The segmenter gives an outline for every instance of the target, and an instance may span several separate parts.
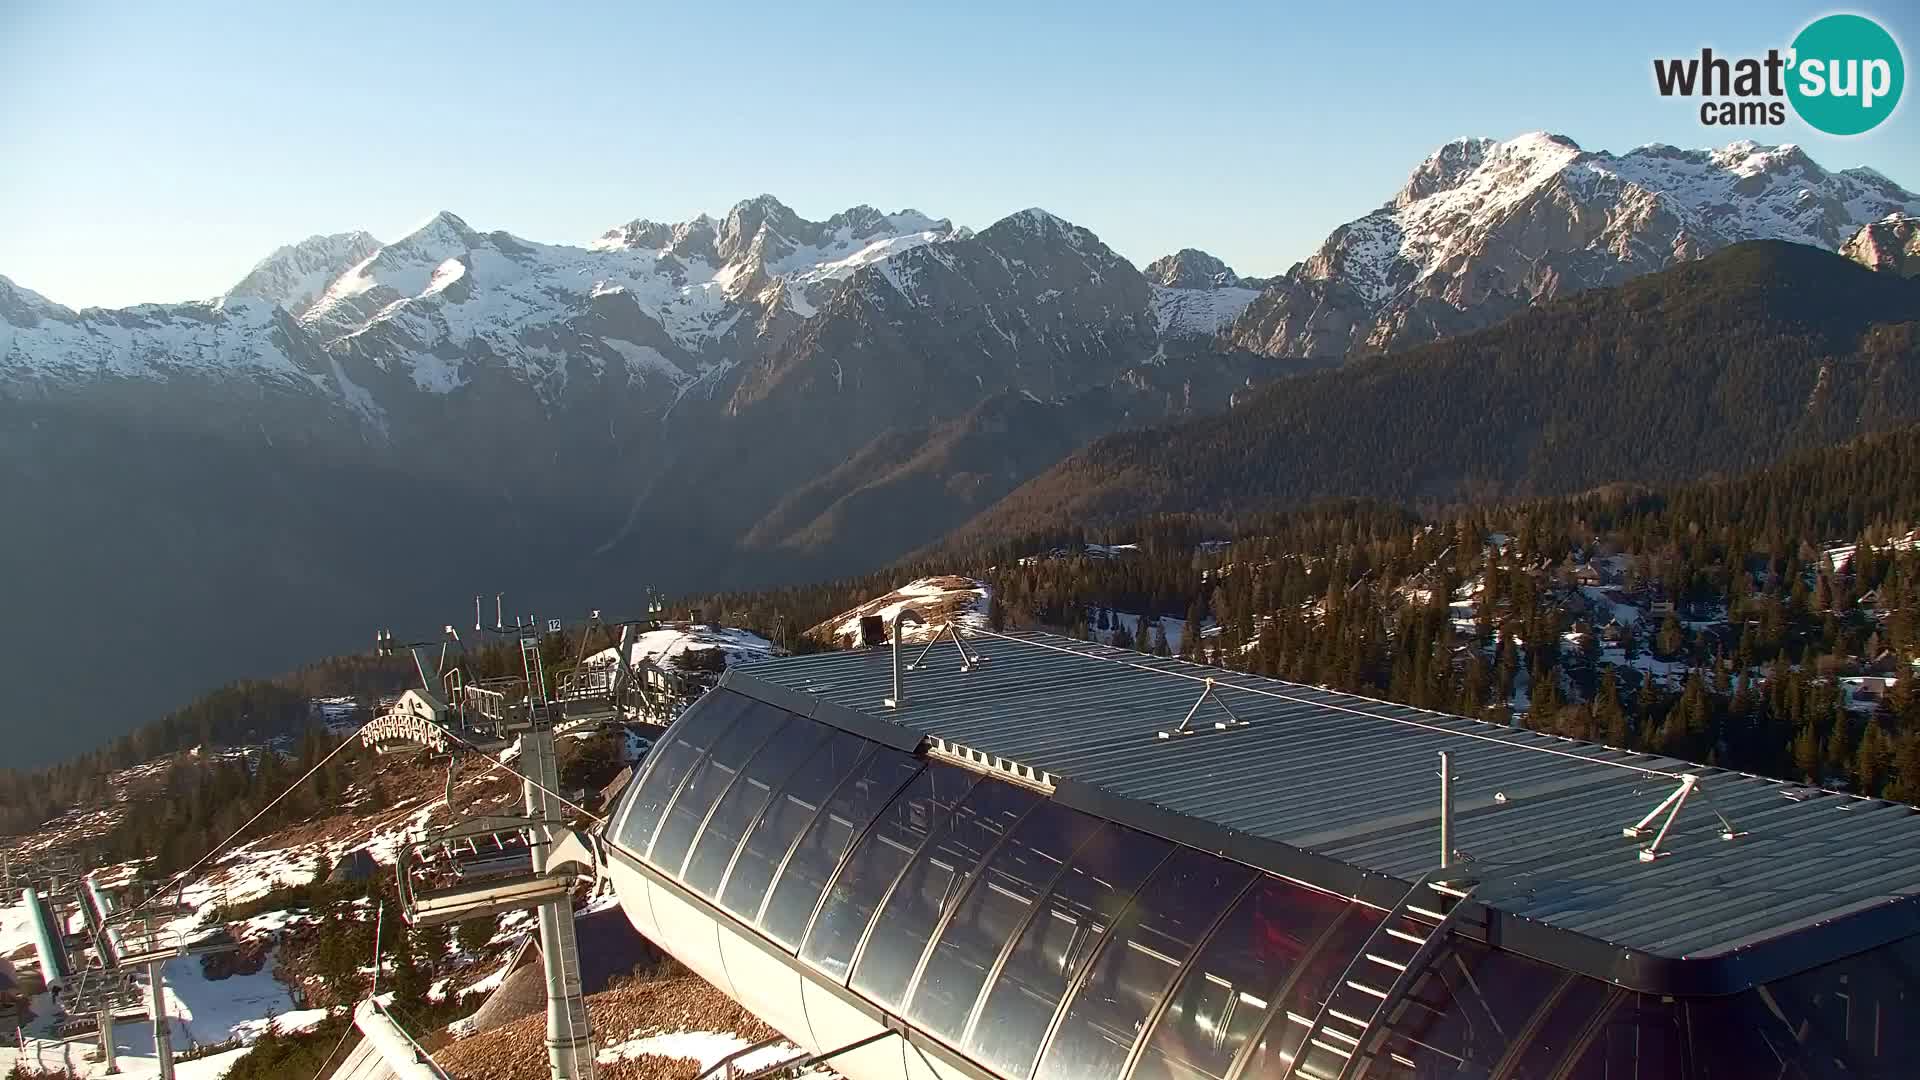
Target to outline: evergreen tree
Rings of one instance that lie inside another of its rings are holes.
[[[461,951],[468,954],[478,953],[489,944],[496,930],[496,921],[490,918],[477,918],[463,921],[457,925],[454,936],[457,944]]]
[[[1656,639],[1656,652],[1664,659],[1671,659],[1680,655],[1685,647],[1685,633],[1675,614],[1670,612],[1665,617]]]
[[[1796,774],[1810,783],[1819,783],[1823,758],[1819,739],[1813,724],[1809,723],[1800,726],[1792,747],[1792,758]]]
[[[1630,732],[1626,714],[1619,701],[1618,684],[1615,671],[1609,667],[1603,675],[1593,703],[1595,724],[1599,738],[1609,745],[1622,748],[1630,748]]]
[[[1855,756],[1854,771],[1857,792],[1862,795],[1876,796],[1886,787],[1888,776],[1894,765],[1894,747],[1887,741],[1878,723],[1870,721],[1865,725]]]

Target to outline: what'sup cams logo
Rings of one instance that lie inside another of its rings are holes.
[[[1716,126],[1781,125],[1786,122],[1788,104],[1805,123],[1829,135],[1857,135],[1873,129],[1894,113],[1904,86],[1904,58],[1894,37],[1873,20],[1856,14],[1834,14],[1817,19],[1801,30],[1786,50],[1769,49],[1764,57],[1727,58],[1704,47],[1697,56],[1653,60],[1655,83],[1662,97],[1703,98],[1699,108],[1700,123]]]

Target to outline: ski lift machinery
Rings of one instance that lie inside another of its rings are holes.
[[[596,872],[596,860],[562,814],[554,739],[559,729],[574,731],[623,718],[632,623],[621,623],[615,662],[603,677],[585,664],[587,641],[602,621],[594,611],[582,633],[581,655],[550,697],[541,654],[542,625],[530,616],[508,628],[496,596],[496,626],[483,626],[477,596],[475,629],[516,637],[523,671],[517,678],[474,680],[462,666],[448,666],[448,642],[460,643],[453,626],[446,627],[437,677],[429,676],[420,651],[434,643],[395,644],[390,630],[376,635],[377,648],[386,655],[405,647],[413,657],[422,684],[362,730],[362,742],[382,753],[422,746],[448,759],[447,801],[457,820],[405,842],[397,852],[396,879],[404,918],[412,925],[431,926],[525,910],[537,912],[547,988],[549,1065],[554,1080],[592,1080],[594,1047],[583,999],[572,900],[575,878]],[[466,815],[458,810],[455,786],[461,756],[506,748],[517,737],[523,788],[521,814]]]

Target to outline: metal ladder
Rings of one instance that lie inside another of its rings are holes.
[[[1304,1036],[1287,1075],[1288,1080],[1347,1080],[1363,1062],[1375,1056],[1374,1043],[1383,1023],[1427,970],[1476,887],[1471,884],[1458,887],[1437,882],[1440,869],[1423,874],[1379,924],[1342,973]]]

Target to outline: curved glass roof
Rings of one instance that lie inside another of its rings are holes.
[[[1438,751],[1450,752],[1455,781],[1454,847],[1469,858],[1483,904],[1506,946],[1636,988],[1678,993],[1727,992],[1920,932],[1920,814],[1911,808],[1294,684],[1042,634],[997,635],[978,630],[966,642],[984,660],[964,672],[949,641],[904,676],[907,706],[892,709],[890,649],[827,653],[743,665],[728,674],[726,686],[841,725],[848,717],[937,739],[1050,776],[1059,800],[1384,905],[1439,861]],[[1666,815],[1658,813],[1637,838],[1622,834],[1675,794],[1687,776],[1693,786],[1651,859],[1641,859]],[[1190,716],[1189,733],[1164,737]]]
[[[1636,992],[1460,935],[1444,935],[1358,1035],[1342,1040],[1330,1015],[1352,1007],[1352,985],[1393,986],[1396,937],[1419,941],[1431,923],[1091,812],[1005,772],[884,743],[729,686],[706,696],[663,736],[613,816],[608,839],[662,882],[780,954],[810,979],[835,984],[991,1075],[1026,1080],[1100,1078],[1376,1077],[1893,1076],[1920,1051],[1920,1033],[1894,1020],[1920,1007],[1920,941],[1908,940],[1742,994],[1690,999]]]

